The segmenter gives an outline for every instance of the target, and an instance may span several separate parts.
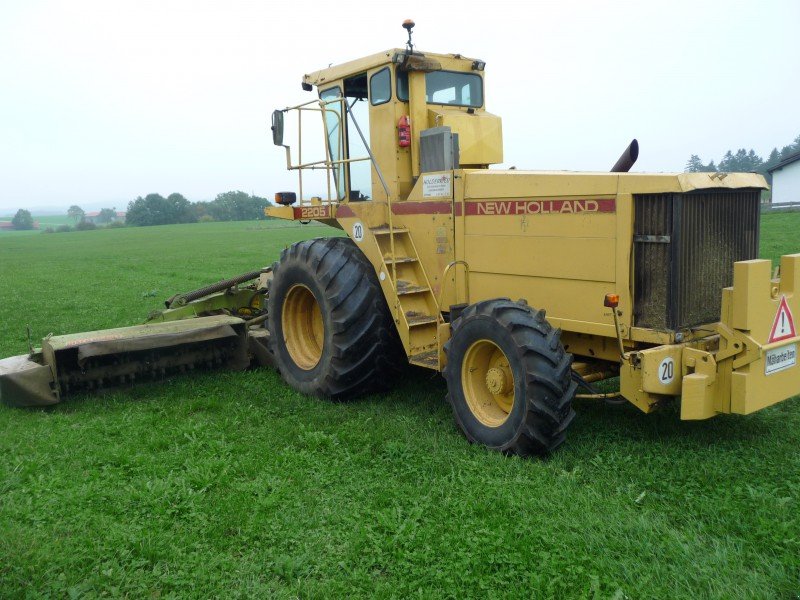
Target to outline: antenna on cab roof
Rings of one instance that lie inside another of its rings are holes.
[[[407,48],[408,49],[407,54],[413,53],[412,30],[415,26],[415,22],[411,19],[407,19],[403,22],[402,27],[408,31],[408,35]]]

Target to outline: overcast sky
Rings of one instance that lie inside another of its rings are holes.
[[[403,18],[416,19],[415,41],[419,50],[461,54],[486,60],[486,109],[503,117],[506,166],[535,169],[608,170],[633,136],[640,140],[641,154],[635,170],[680,171],[692,152],[717,162],[727,148],[752,147],[761,155],[791,142],[800,132],[800,71],[799,64],[800,1],[637,1],[417,2],[390,3],[229,1],[0,0],[0,211],[74,204],[123,208],[139,194],[181,192],[191,200],[212,199],[219,192],[238,189],[269,197],[277,190],[294,189],[296,177],[286,173],[284,154],[272,146],[267,123],[271,110],[312,98],[299,87],[303,73],[404,44]]]

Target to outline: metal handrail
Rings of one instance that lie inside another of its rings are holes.
[[[441,313],[441,304],[444,296],[447,274],[451,268],[458,265],[462,265],[465,270],[465,283],[464,287],[465,291],[465,302],[469,305],[469,266],[467,262],[463,260],[456,260],[449,263],[445,268],[442,274],[442,278],[441,279],[442,283],[439,296],[436,300],[437,307]],[[456,288],[456,300],[458,300],[458,292]]]
[[[317,99],[283,109],[284,113],[297,110],[298,116],[298,164],[292,164],[291,147],[285,144],[287,170],[298,170],[300,203],[303,204],[303,192],[302,171],[306,169],[326,169],[328,182],[328,202],[333,202],[331,195],[331,177],[333,169],[338,166],[357,162],[370,161],[377,174],[386,195],[387,203],[391,202],[388,185],[364,135],[345,97],[340,97],[327,100]],[[344,108],[344,113],[348,114],[367,152],[367,156],[363,157],[332,159],[327,134],[327,114],[332,111],[338,121],[339,132],[337,136],[337,145],[340,152],[340,156],[344,156],[344,130],[342,126],[342,112],[330,110],[326,107],[335,103],[341,104]],[[320,112],[323,122],[323,127],[326,133],[326,138],[324,146],[326,155],[324,159],[303,163],[302,158],[302,112]],[[345,183],[345,191],[349,192],[350,188],[349,173],[344,169]],[[337,201],[339,200],[337,184]]]

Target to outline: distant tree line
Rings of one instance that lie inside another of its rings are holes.
[[[264,209],[273,205],[268,199],[239,191],[230,191],[217,195],[213,201],[190,202],[182,194],[173,193],[165,198],[159,194],[152,193],[135,199],[128,204],[125,223],[117,220],[116,208],[103,208],[89,221],[85,212],[78,204],[68,207],[67,216],[75,222],[74,226],[64,225],[46,228],[45,233],[64,232],[97,228],[97,223],[120,228],[125,225],[142,226],[189,223],[208,221],[237,221],[266,219]],[[11,222],[13,228],[18,230],[33,229],[34,221],[30,212],[24,209],[19,209]]]
[[[187,223],[202,221],[232,221],[265,219],[264,209],[272,204],[269,200],[240,191],[231,191],[217,195],[213,201],[191,202],[179,193],[173,193],[165,198],[159,194],[152,193],[130,202],[127,209],[126,220],[127,225],[142,226]]]
[[[712,160],[707,165],[697,154],[692,154],[686,164],[685,171],[690,172],[755,172],[763,174],[771,184],[771,176],[767,171],[786,158],[800,151],[800,135],[798,135],[792,144],[786,145],[780,150],[775,146],[766,160],[756,154],[753,149],[740,148],[735,152],[728,150],[720,161],[718,165]]]

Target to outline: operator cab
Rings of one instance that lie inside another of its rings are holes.
[[[333,179],[329,200],[340,202],[378,200],[403,200],[407,198],[421,173],[451,170],[457,168],[484,168],[503,161],[501,119],[485,111],[484,62],[454,54],[422,53],[414,49],[411,38],[414,22],[406,21],[403,26],[408,32],[409,38],[406,49],[392,49],[303,76],[303,89],[310,91],[316,86],[325,127],[326,163]],[[290,164],[290,168],[301,169],[307,167]]]

